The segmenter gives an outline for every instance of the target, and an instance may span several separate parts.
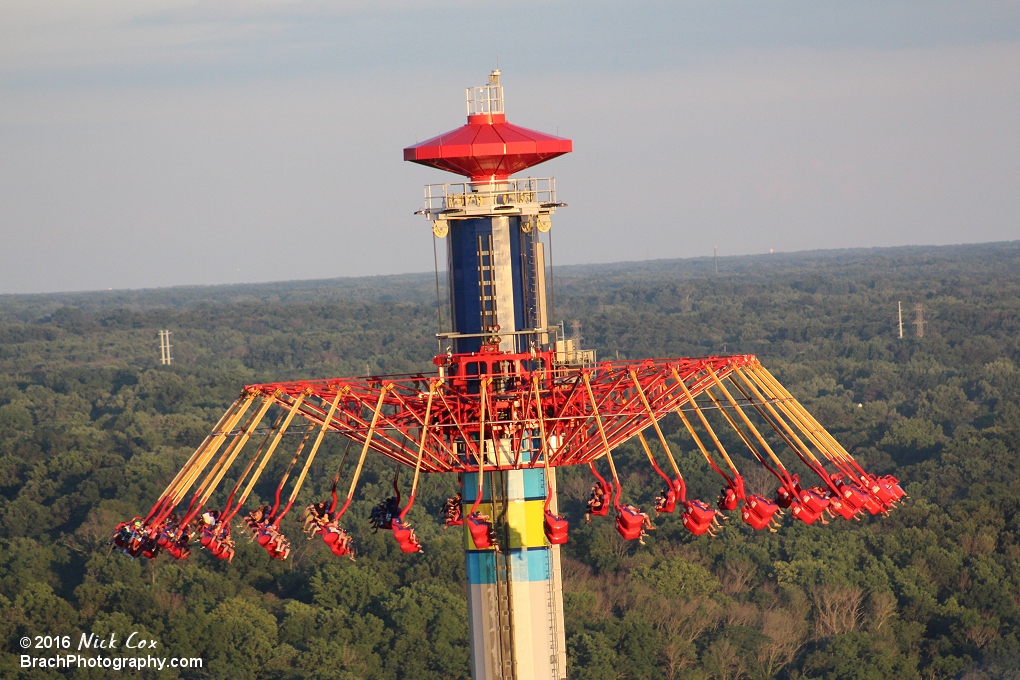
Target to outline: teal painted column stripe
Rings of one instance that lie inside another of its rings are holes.
[[[549,547],[509,550],[511,577],[512,582],[530,582],[547,581],[550,573],[550,552]],[[467,581],[470,585],[495,583],[495,553],[491,551],[466,551]]]
[[[508,489],[507,500],[513,501],[520,500],[544,500],[546,496],[546,485],[544,468],[512,471],[506,471]],[[467,505],[473,504],[477,494],[477,473],[463,473],[462,478],[462,501]],[[489,477],[486,473],[482,495],[482,502],[489,502],[491,498],[491,490]]]

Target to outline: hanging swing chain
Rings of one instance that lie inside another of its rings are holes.
[[[492,378],[484,378],[479,381],[480,385],[480,410],[478,442],[478,446],[476,450],[476,454],[478,469],[478,486],[476,498],[467,516],[470,516],[474,514],[482,499],[484,488],[484,479],[483,475],[484,465],[484,458],[486,451],[484,431],[485,423],[487,400],[487,388]]]
[[[260,408],[252,417],[246,425],[241,435],[233,443],[232,449],[227,449],[230,454],[229,458],[220,469],[200,501],[200,507],[206,503],[218,486],[226,472],[232,465],[248,441],[251,435],[267,413],[273,402],[272,397],[267,395],[263,398],[263,402]]]
[[[582,376],[592,407],[598,430],[604,446],[606,453],[607,460],[610,466],[616,490],[614,498],[614,505],[618,511],[622,511],[619,501],[622,489],[611,453],[610,448],[603,424],[598,409],[590,383],[590,377],[586,371]]]
[[[311,393],[306,389],[294,399],[281,426],[264,454],[235,507],[231,516],[236,515],[247,499],[254,486],[257,482],[294,418],[305,398]]]
[[[822,451],[828,451],[829,458],[837,458],[843,461],[845,465],[855,468],[860,476],[865,477],[867,473],[859,466],[853,456],[848,453],[799,403],[759,362],[749,368],[753,375],[760,378],[767,385],[771,385],[773,392],[785,397],[785,400],[776,402],[785,412],[787,404],[793,412],[792,417],[803,425],[805,431]]]
[[[682,481],[682,476],[654,414],[653,410],[641,385],[637,377],[636,371],[631,370],[630,374],[636,388],[639,396],[648,414],[661,444],[676,475],[678,480]],[[639,432],[643,446],[644,446],[648,455],[654,466],[658,469],[647,443],[644,439],[643,435]],[[658,474],[662,475],[661,469]]]
[[[733,409],[737,412],[748,429],[753,433],[760,444],[769,455],[779,470],[781,470],[791,488],[793,487],[793,481],[790,474],[759,431],[754,426],[748,417],[740,407],[712,369],[710,365],[706,369],[718,388],[729,402]],[[725,414],[725,409],[720,409]]]
[[[344,455],[340,457],[340,465],[337,469],[337,473],[333,479],[333,487],[328,491],[333,497],[333,502],[329,506],[329,515],[333,515],[333,513],[337,508],[337,483],[340,482],[340,473],[344,471],[344,465],[347,461],[347,455],[351,450],[351,445],[355,440],[348,437],[347,441],[347,445],[344,449]]]
[[[225,448],[217,461],[210,469],[196,491],[191,504],[188,509],[189,513],[197,500],[200,506],[204,504],[214,491],[223,475],[233,462],[241,444],[242,437],[236,437]],[[258,409],[249,419],[242,429],[242,433],[248,430],[250,426],[257,423],[256,419],[262,409]],[[235,418],[234,424],[238,423]]]
[[[246,395],[236,403],[236,407],[225,422],[223,429],[216,435],[203,452],[190,472],[182,479],[180,484],[171,496],[169,505],[165,506],[161,515],[157,517],[156,523],[160,523],[169,513],[172,508],[182,501],[184,497],[197,480],[199,476],[222,445],[226,435],[243,415],[257,395],[253,393]],[[200,488],[193,499],[191,505],[193,506],[198,494],[203,490]]]
[[[729,466],[735,476],[739,476],[739,472],[708,422],[704,414],[698,405],[683,379],[682,380],[675,368],[670,369],[676,380],[681,386],[684,392],[688,402],[693,408],[697,414],[703,426],[712,439],[717,449]],[[705,447],[701,443],[690,424],[685,417],[680,407],[675,410],[681,417],[687,427],[698,443],[703,453],[717,470],[725,477],[726,476],[715,464],[712,460]]]
[[[224,521],[230,521],[236,513],[240,506],[235,506],[232,512],[231,507],[234,497],[245,481],[249,473],[262,454],[270,440],[275,434],[278,428],[289,411],[281,410],[262,440],[245,469],[238,479],[230,493],[223,511]],[[279,390],[270,396],[275,404],[275,399],[279,393]]]
[[[389,383],[382,386],[363,447],[344,505],[338,512],[334,519],[339,519],[346,511],[349,507],[356,489],[356,485],[358,481],[380,417],[382,410],[384,399],[388,391],[394,388],[394,383]]]
[[[287,480],[302,452],[315,427],[315,423],[311,422],[304,436],[301,440],[287,468],[278,485],[275,493],[274,504],[267,519],[274,518],[279,507],[280,503],[280,496]],[[274,522],[277,526],[279,522]]]
[[[838,493],[822,463],[816,458],[810,448],[806,446],[789,425],[762,396],[755,386],[740,371],[734,371],[745,384],[746,388],[737,383],[731,375],[729,379],[733,385],[755,409],[759,414],[776,432],[805,465],[818,475],[831,490]],[[842,470],[839,461],[830,460],[837,468]]]
[[[637,436],[650,463],[659,476],[661,476],[669,488],[673,488],[674,483],[659,467],[642,432],[638,431]]]
[[[175,494],[178,486],[186,476],[190,474],[191,470],[197,463],[205,450],[221,430],[223,426],[240,405],[245,396],[243,393],[223,414],[213,430],[196,449],[185,464],[174,477],[161,494],[146,519],[146,523],[161,510],[165,502]]]
[[[220,432],[207,449],[190,475],[182,481],[182,485],[154,521],[153,532],[163,521],[183,498],[206,466],[222,445],[227,433],[232,430],[257,396],[257,393],[248,393],[226,423],[224,431]],[[208,474],[194,494],[183,519],[179,522],[179,526],[186,526],[194,517],[198,511],[196,504],[213,473],[223,461],[223,455]]]
[[[725,408],[713,394],[709,388],[705,388],[704,393],[711,401],[716,411],[720,413],[729,426],[734,430],[740,439],[747,448],[753,458],[767,470],[775,476],[782,482],[785,482],[783,476],[773,468],[756,448],[748,437],[728,413]]]
[[[312,463],[320,447],[330,423],[332,422],[336,411],[342,399],[350,389],[347,385],[336,392],[337,393],[321,426],[308,457],[291,493],[285,508],[274,521],[274,526],[279,527],[279,523],[289,512],[301,488]]]
[[[547,488],[547,497],[544,508],[548,513],[552,498],[552,485],[549,461],[549,454],[548,443],[546,439],[546,434],[544,416],[541,402],[539,386],[539,377],[536,372],[532,377],[535,403],[538,417],[540,440],[540,453],[543,459],[544,469]]]
[[[398,517],[402,521],[414,503],[420,474],[421,465],[425,452],[427,439],[429,434],[429,425],[431,417],[433,401],[434,396],[441,381],[430,381],[426,411],[424,421],[422,425],[422,430],[415,470],[407,504]]]

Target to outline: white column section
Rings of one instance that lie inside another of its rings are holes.
[[[536,239],[534,243],[534,262],[535,270],[533,274],[535,284],[534,288],[537,301],[538,318],[537,323],[538,327],[544,328],[548,327],[548,318],[546,284],[546,270],[544,244]],[[543,333],[538,336],[539,342],[544,345],[549,342],[548,334]]]
[[[496,297],[497,321],[502,331],[516,331],[514,308],[514,293],[512,273],[513,263],[511,254],[510,237],[510,219],[506,217],[492,218],[492,251],[493,273]],[[500,343],[500,349],[504,351],[515,351],[514,336],[504,336]]]

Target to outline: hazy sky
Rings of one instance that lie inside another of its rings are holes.
[[[1020,239],[1020,2],[861,1],[483,2],[69,0],[0,0],[0,293],[247,282],[408,272],[432,269],[430,225],[418,215],[423,184],[458,178],[401,161],[403,147],[464,124],[464,87],[481,83],[499,60],[510,122],[573,138],[575,152],[530,171],[557,177],[560,199],[570,204],[553,220],[557,264],[705,256],[718,244],[721,255],[841,247],[955,243]]]

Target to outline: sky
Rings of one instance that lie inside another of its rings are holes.
[[[528,171],[535,176],[555,176],[562,207],[553,219],[556,265],[690,257],[819,249],[1020,240],[1020,0],[914,1],[691,0],[614,2],[275,0],[0,0],[0,294],[254,282],[429,271],[433,266],[430,224],[419,215],[423,184],[459,181],[457,176],[402,161],[402,148],[464,124],[464,88],[482,84],[491,68],[501,68],[509,122],[573,139],[574,152]]]

